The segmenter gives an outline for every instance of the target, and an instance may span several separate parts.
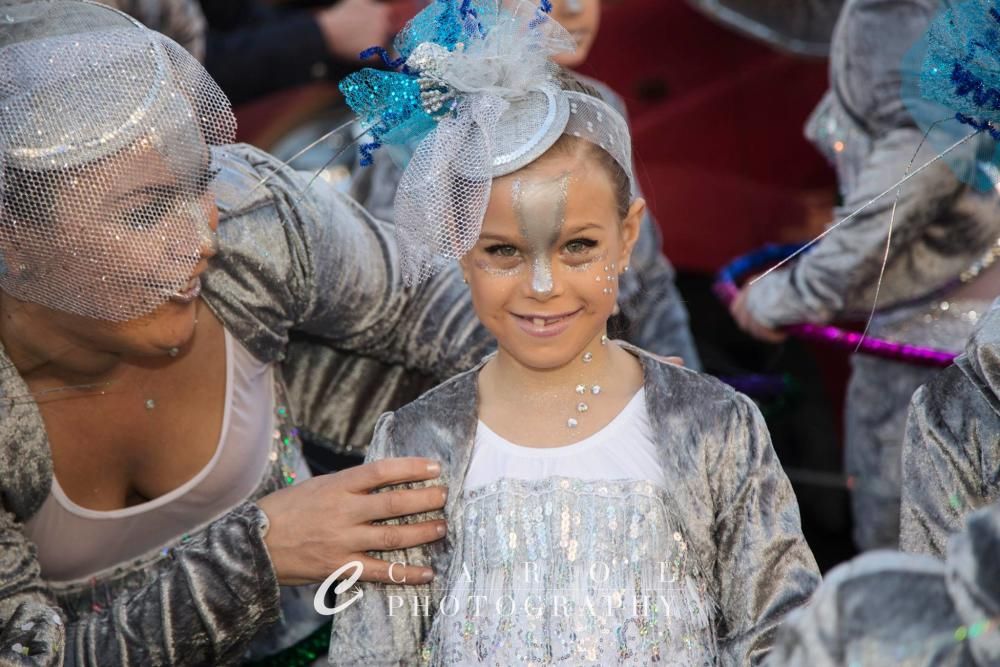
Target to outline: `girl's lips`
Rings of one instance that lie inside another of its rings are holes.
[[[192,302],[200,295],[201,287],[201,283],[200,276],[197,276],[188,281],[188,283],[179,290],[171,294],[169,298],[172,302],[183,304],[188,304]]]
[[[559,335],[569,328],[582,309],[570,313],[554,316],[532,315],[523,316],[519,315],[513,315],[520,329],[531,336],[545,338]]]

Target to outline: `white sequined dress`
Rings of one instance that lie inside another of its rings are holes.
[[[596,664],[644,665],[663,660],[675,665],[712,665],[716,654],[711,607],[704,580],[689,553],[680,522],[673,518],[644,403],[643,390],[602,430],[570,446],[534,449],[509,442],[480,422],[458,514],[465,530],[446,578],[445,590],[422,655],[431,664],[463,665]]]

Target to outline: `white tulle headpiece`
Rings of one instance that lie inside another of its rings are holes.
[[[419,282],[450,261],[463,257],[478,241],[493,179],[514,172],[539,158],[563,135],[577,136],[607,151],[632,180],[630,135],[625,120],[606,103],[587,94],[563,90],[550,56],[576,49],[570,34],[547,15],[548,1],[540,5],[524,0],[502,4],[495,0],[438,0],[410,21],[396,38],[395,47],[402,57],[394,61],[377,48],[393,71],[363,70],[340,83],[347,100],[369,129],[374,141],[362,146],[363,164],[371,161],[371,152],[384,144],[406,145],[413,149],[395,198],[395,221],[406,281]]]

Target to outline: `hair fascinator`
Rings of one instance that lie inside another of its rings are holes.
[[[546,14],[552,5],[544,0],[540,6],[526,0],[502,3],[498,0],[437,0],[411,20],[398,35],[393,45],[401,57],[394,60],[382,49],[374,48],[362,55],[379,54],[392,71],[365,69],[344,79],[340,85],[347,101],[368,129],[372,141],[361,146],[362,165],[371,164],[373,151],[386,144],[407,147],[411,154],[395,197],[395,222],[405,278],[409,284],[422,281],[448,262],[463,257],[477,241],[489,200],[492,179],[515,171],[533,162],[566,133],[586,140],[608,152],[632,179],[630,138],[626,121],[607,104],[586,94],[563,90],[558,80],[558,67],[549,60],[552,55],[575,49],[573,37]]]

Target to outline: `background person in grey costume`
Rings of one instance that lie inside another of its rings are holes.
[[[986,505],[1000,501],[1000,310],[996,301],[965,348],[965,353],[933,380],[915,393],[911,402],[903,451],[903,475],[900,547],[905,551],[943,557],[949,538],[961,529],[968,514]]]
[[[832,667],[836,666],[881,667],[891,665],[903,667],[990,667],[1000,664],[1000,505],[995,504],[970,515],[963,531],[951,538],[943,563],[927,556],[882,552],[863,555],[831,571],[806,607],[790,616],[779,632],[775,647],[765,664],[769,667]]]
[[[77,2],[0,3],[0,96],[4,176],[12,176],[12,156],[33,156],[34,142],[63,141],[62,159],[84,164],[67,173],[62,163],[39,165],[31,177],[50,186],[25,192],[5,178],[0,202],[3,257],[9,262],[0,295],[0,398],[0,544],[0,661],[26,665],[224,665],[273,652],[306,636],[325,620],[312,610],[312,588],[297,585],[321,581],[342,563],[389,542],[418,542],[439,536],[440,524],[395,534],[368,525],[372,518],[441,507],[441,492],[399,495],[392,511],[366,489],[403,478],[425,479],[436,474],[426,461],[396,462],[309,480],[294,427],[295,405],[286,401],[280,372],[275,372],[264,405],[243,407],[274,418],[255,451],[263,451],[250,491],[219,516],[195,518],[183,534],[83,578],[56,582],[40,571],[39,551],[26,526],[51,496],[56,476],[71,499],[82,489],[100,501],[94,511],[138,507],[179,481],[167,473],[180,464],[197,471],[218,444],[199,438],[198,425],[219,420],[227,401],[196,399],[204,387],[226,385],[222,346],[227,334],[259,363],[280,370],[291,330],[301,330],[329,340],[343,349],[442,378],[469,367],[489,349],[489,336],[477,323],[457,272],[447,270],[421,290],[403,289],[392,230],[371,218],[355,202],[316,183],[304,193],[309,176],[280,169],[274,158],[248,146],[206,146],[209,133],[187,114],[149,115],[158,101],[198,105],[199,117],[228,114],[228,104],[206,74],[180,47],[109,8]],[[160,296],[139,320],[99,320],[73,313],[98,301],[114,304],[121,285],[101,290],[44,281],[49,272],[77,261],[81,242],[90,252],[83,261],[103,262],[103,249],[86,241],[112,233],[156,244],[173,219],[132,205],[133,197],[178,197],[189,181],[199,183],[184,210],[217,234],[202,237],[198,265],[203,288],[200,300],[192,277],[174,294],[165,294],[155,274],[131,286]],[[31,234],[54,253],[35,268],[9,261],[30,246],[9,242],[11,233]],[[67,310],[10,295],[7,281],[50,290]],[[163,177],[159,163],[195,155],[198,164],[176,163],[176,182],[143,180]],[[134,179],[139,184],[116,200],[96,199],[102,187],[124,187]],[[333,404],[357,388],[344,384],[326,399]],[[209,157],[218,174],[213,182],[199,174]],[[142,476],[122,468],[131,457],[147,469]],[[62,197],[84,204],[63,216]],[[144,122],[107,126],[120,116]],[[43,211],[41,191],[55,204]],[[109,101],[108,113],[87,115]],[[94,68],[107,55],[115,66]],[[387,576],[372,566],[367,575]]]
[[[790,268],[775,272],[745,289],[732,310],[746,330],[765,339],[775,339],[773,328],[800,322],[828,322],[839,319],[866,319],[872,306],[885,251],[892,208],[896,206],[891,248],[869,335],[959,352],[977,320],[1000,290],[995,271],[956,288],[957,279],[987,253],[1000,235],[1000,203],[995,192],[980,195],[959,181],[943,159],[906,184],[898,197],[886,196],[822,240]],[[918,41],[938,9],[938,0],[848,0],[835,29],[831,55],[831,88],[806,127],[810,137],[835,163],[843,201],[833,220],[847,216],[902,178],[924,137],[900,99],[901,65],[908,50]],[[913,392],[935,375],[932,369],[854,355],[847,397],[845,467],[851,483],[855,543],[861,549],[898,545],[901,453],[906,410]],[[937,150],[926,144],[913,163],[919,166],[936,154]]]

